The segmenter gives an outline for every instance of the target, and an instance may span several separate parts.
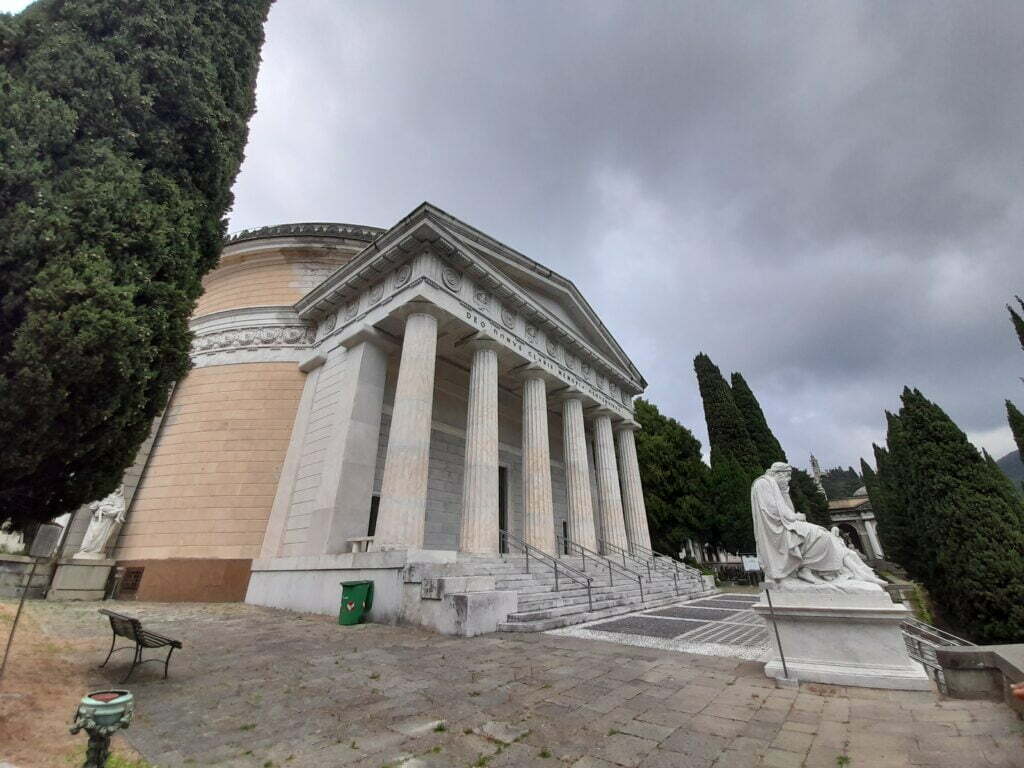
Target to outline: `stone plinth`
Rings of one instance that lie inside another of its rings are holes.
[[[24,588],[28,585],[25,597],[32,599],[43,597],[49,576],[49,566],[44,562],[40,562],[31,576],[31,584],[28,584],[32,572],[33,558],[23,555],[6,555],[0,555],[0,598],[7,598],[16,599],[20,597]]]
[[[53,600],[99,600],[103,599],[107,582],[111,569],[115,564],[115,560],[86,558],[66,558],[59,561],[47,599]]]
[[[911,614],[903,605],[894,604],[885,592],[853,594],[845,594],[833,591],[773,591],[771,595],[775,620],[790,679],[850,686],[906,690],[932,690],[932,684],[923,667],[908,656],[900,627],[901,622]],[[767,600],[762,593],[761,601],[752,608],[765,620],[772,643],[772,656],[765,668],[766,677],[784,679],[783,669]]]

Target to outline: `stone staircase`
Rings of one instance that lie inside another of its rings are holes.
[[[613,568],[610,575],[606,561],[587,556],[585,573],[592,578],[590,601],[585,586],[575,581],[564,571],[560,570],[556,592],[554,571],[550,565],[531,556],[528,571],[526,560],[522,555],[515,554],[500,557],[460,556],[457,563],[448,566],[448,576],[488,576],[494,578],[495,590],[516,592],[518,599],[517,609],[498,625],[498,631],[515,632],[536,632],[572,625],[712,594],[716,590],[706,590],[700,578],[687,571],[678,573],[678,587],[668,566],[652,567],[650,577],[642,570],[642,595],[637,579]],[[580,557],[561,556],[560,562],[580,572],[584,572],[584,563]]]

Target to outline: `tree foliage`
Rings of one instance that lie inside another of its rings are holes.
[[[732,372],[731,377],[731,388],[734,401],[743,418],[745,429],[755,447],[762,471],[767,469],[773,462],[787,462],[786,454],[769,427],[763,412],[754,394],[743,377],[739,372]]]
[[[829,499],[851,498],[857,490],[864,485],[862,478],[852,466],[847,468],[835,467],[821,473],[821,483]]]
[[[242,160],[269,0],[134,0],[41,0],[17,16],[0,14],[0,435],[0,505],[19,527],[53,517],[112,491],[146,436],[152,419],[164,406],[170,385],[184,374],[190,364],[188,318],[201,291],[201,278],[218,260],[234,180]]]
[[[706,354],[699,353],[694,362],[709,437],[711,470],[710,477],[711,496],[715,512],[709,530],[715,538],[711,543],[737,553],[754,552],[753,522],[750,507],[750,487],[754,479],[763,471],[758,450],[747,431],[745,420],[733,397],[732,390],[717,367]]]
[[[674,554],[680,552],[687,539],[706,541],[704,533],[712,510],[708,501],[709,485],[708,468],[702,461],[700,443],[689,430],[674,419],[663,415],[654,404],[640,398],[635,401],[635,417],[642,427],[636,434],[636,447],[653,547],[657,551]]]
[[[987,461],[946,414],[916,390],[905,389],[901,397],[902,407],[897,415],[888,414],[887,449],[876,448],[877,480],[881,493],[879,527],[887,553],[925,585],[944,617],[979,642],[1019,642],[1024,640],[1024,504],[995,464]]]

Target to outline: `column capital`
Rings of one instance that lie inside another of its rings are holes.
[[[613,424],[613,429],[616,433],[626,431],[634,432],[642,430],[642,426],[636,421],[630,419],[628,420],[624,420],[617,423]]]
[[[473,351],[484,349],[490,349],[499,354],[505,347],[492,336],[485,332],[481,331],[471,335],[455,343],[455,347],[464,346]]]
[[[339,336],[337,342],[341,346],[350,349],[362,343],[368,342],[380,347],[385,351],[389,353],[397,351],[400,347],[399,341],[393,337],[381,331],[372,325],[364,322],[359,322],[346,329],[344,333]]]
[[[424,300],[414,300],[406,303],[396,308],[392,311],[391,316],[403,319],[407,319],[410,315],[421,314],[431,316],[440,323],[452,317],[445,309],[431,302]]]
[[[513,368],[511,372],[514,376],[523,381],[534,379],[538,379],[544,382],[546,388],[549,383],[560,383],[560,380],[539,364],[530,362]]]
[[[549,392],[548,398],[550,402],[562,404],[569,400],[580,400],[584,405],[592,399],[576,387],[569,385]]]

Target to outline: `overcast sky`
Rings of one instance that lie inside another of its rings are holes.
[[[572,279],[649,381],[648,397],[707,442],[692,358],[706,351],[725,373],[742,371],[792,461],[805,466],[812,450],[824,466],[854,463],[884,437],[883,409],[896,409],[903,385],[919,387],[997,458],[1013,448],[1002,403],[1009,396],[1024,407],[1024,360],[1003,306],[1024,288],[1020,259],[1024,218],[1024,3],[686,2],[343,2],[339,0],[286,0],[272,9],[246,159],[236,185],[231,229],[296,221],[338,221],[387,227],[426,199]]]

